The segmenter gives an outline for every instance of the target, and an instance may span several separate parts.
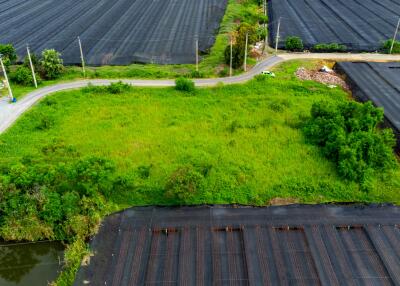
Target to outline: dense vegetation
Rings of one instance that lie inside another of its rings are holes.
[[[328,43],[330,44],[324,43],[319,43],[321,44],[316,44],[312,49],[312,51],[317,52],[345,52],[347,49],[348,48],[344,45],[343,45],[336,43]]]
[[[83,240],[95,231],[101,217],[110,212],[133,205],[168,204],[232,203],[263,205],[277,197],[305,202],[348,201],[400,203],[400,171],[396,163],[384,173],[368,172],[368,193],[364,187],[364,181],[350,179],[343,175],[337,166],[324,158],[325,150],[308,143],[302,132],[306,123],[318,125],[317,108],[316,102],[325,101],[332,114],[341,114],[342,106],[347,100],[347,94],[339,89],[330,89],[321,84],[298,81],[293,74],[300,62],[291,62],[277,69],[275,78],[261,76],[246,84],[193,90],[186,88],[188,80],[181,80],[183,88],[153,88],[136,88],[119,83],[106,87],[89,86],[79,91],[63,92],[47,98],[21,118],[16,125],[0,137],[0,235],[6,239],[62,239],[70,242],[67,254],[68,267],[61,277],[59,285],[69,285],[86,249]],[[370,124],[379,121],[380,111],[363,107],[373,115]],[[360,117],[354,116],[346,124],[356,124]],[[393,155],[386,154],[392,163]],[[310,109],[313,116],[309,119]]]
[[[394,43],[392,39],[390,40],[388,40],[383,43],[381,48],[384,53],[390,53],[390,50],[393,44],[392,54],[400,54],[400,41],[394,41]]]
[[[304,47],[303,42],[301,38],[296,36],[290,36],[285,39],[285,49],[291,51],[297,52],[305,50],[304,49]]]
[[[363,189],[368,190],[371,188],[371,180],[377,173],[384,174],[396,167],[396,161],[393,153],[393,149],[396,143],[394,135],[391,129],[382,130],[377,127],[379,123],[383,123],[383,110],[374,107],[370,102],[363,104],[352,102],[348,102],[337,105],[325,102],[321,102],[313,105],[311,112],[312,117],[306,125],[304,129],[310,141],[322,147],[322,151],[324,155],[335,162],[337,166],[339,174],[347,179],[360,182]]]

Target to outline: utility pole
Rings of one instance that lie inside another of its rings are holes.
[[[7,87],[9,92],[9,95],[11,102],[15,102],[16,100],[13,96],[13,95],[10,84],[8,78],[7,74],[3,61],[2,56],[4,55],[0,54],[0,64],[3,71],[6,82]]]
[[[246,73],[247,69],[247,58],[248,42],[248,31],[246,34],[245,48],[244,65],[244,70]]]
[[[233,56],[233,41],[232,36],[231,34],[230,43],[230,70],[229,74],[231,78],[232,76],[232,72]]]
[[[38,88],[36,77],[35,71],[34,69],[34,65],[33,65],[31,56],[29,47],[27,44],[27,53],[31,69],[32,75],[34,82],[35,88]]]
[[[85,66],[85,64],[83,52],[81,41],[79,36],[78,35],[78,40],[80,51],[82,65],[82,69],[84,77],[86,77]]]
[[[280,31],[281,19],[281,17],[279,17],[277,29],[276,39],[275,48],[275,53],[279,52],[278,51],[278,46],[280,35],[279,36]]]
[[[196,37],[196,44],[195,42],[196,48],[196,70],[198,73],[199,69],[199,44],[198,37]]]
[[[390,50],[390,54],[391,54],[394,46],[394,44],[396,40],[397,35],[400,25],[400,18],[399,18],[396,28],[393,39]]]

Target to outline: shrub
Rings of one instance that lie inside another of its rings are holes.
[[[60,163],[56,165],[51,165],[46,162],[38,162],[34,160],[28,160],[22,163],[15,163],[0,174],[0,210],[1,214],[0,225],[0,234],[4,239],[33,240],[45,239],[72,240],[76,237],[86,238],[95,232],[99,223],[100,215],[104,209],[104,198],[108,196],[113,188],[115,181],[114,166],[112,162],[101,158],[84,158],[74,162]]]
[[[167,197],[172,199],[180,204],[192,204],[195,198],[201,193],[203,186],[203,181],[204,177],[197,171],[191,166],[185,166],[177,169],[176,171],[172,173],[165,186],[165,193]]]
[[[119,94],[130,91],[132,87],[131,86],[131,85],[124,83],[120,81],[119,82],[113,83],[106,87],[107,91],[111,93],[112,94]]]
[[[241,48],[238,44],[237,46],[236,44],[232,46],[232,66],[235,70],[236,69],[242,66],[244,62],[244,48]],[[228,45],[225,50],[224,54],[225,62],[228,65],[230,65],[231,50],[231,46],[229,45]]]
[[[9,66],[14,63],[17,59],[16,49],[14,48],[12,44],[0,44],[0,54],[2,54],[3,60],[3,62],[5,66]]]
[[[393,40],[387,40],[382,44],[381,49],[384,53],[389,53],[393,42]],[[393,45],[392,53],[395,54],[399,54],[400,52],[400,41],[395,41]]]
[[[341,45],[337,43],[333,43],[325,44],[327,43],[323,43],[319,44],[316,44],[312,49],[313,51],[318,52],[344,52],[348,49],[347,48],[345,45]]]
[[[10,80],[21,85],[26,85],[24,86],[32,85],[33,83],[33,79],[32,74],[30,69],[24,66],[19,66],[14,72],[10,73]]]
[[[301,38],[296,36],[289,36],[291,37],[287,37],[285,41],[285,48],[286,50],[295,51],[303,51],[304,49],[304,47],[303,42]]]
[[[395,142],[393,132],[389,129],[381,131],[376,126],[383,121],[383,109],[375,108],[370,102],[363,104],[353,102],[349,102],[339,105],[328,104],[324,102],[313,104],[311,112],[311,118],[306,124],[304,128],[305,134],[311,142],[321,147],[324,155],[335,162],[337,166],[339,174],[347,179],[363,183],[367,182],[373,173],[382,172],[389,170],[395,165],[395,159],[393,153],[393,149]]]
[[[40,62],[37,56],[36,55],[31,53],[31,57],[32,63],[35,69],[37,70],[39,68]],[[26,68],[30,68],[30,64],[28,56],[27,55],[24,59],[23,66],[28,67]]]
[[[63,72],[64,71],[63,60],[60,58],[61,54],[52,48],[51,50],[44,50],[42,53],[42,58],[40,62],[40,72],[43,77],[43,78],[50,79],[55,79],[59,77]]]
[[[193,81],[189,79],[181,77],[175,80],[175,89],[179,91],[189,92],[193,92],[195,89],[195,85]]]

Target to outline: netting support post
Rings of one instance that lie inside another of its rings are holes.
[[[231,34],[230,43],[230,65],[229,76],[232,77],[232,73],[233,57],[233,41],[232,36]]]
[[[389,54],[392,54],[392,49],[393,51],[394,44],[396,40],[397,35],[400,25],[400,16],[396,27],[396,29],[394,35],[393,40],[391,44],[391,46]]]
[[[280,33],[281,17],[279,17],[277,29],[277,31],[275,43],[275,51],[276,55],[278,51],[278,45],[280,37],[279,33]]]
[[[198,37],[196,37],[196,44],[195,42],[196,50],[196,70],[198,73],[199,69],[199,44]]]
[[[83,52],[82,45],[79,35],[78,37],[78,41],[80,50],[80,54],[81,58],[82,68],[83,76],[86,77],[85,64]]]
[[[30,52],[29,45],[27,45],[27,53],[31,69],[33,79],[36,90],[38,88],[36,76],[34,66],[32,60],[31,54]]]
[[[4,55],[0,54],[0,64],[4,74],[5,79],[9,94],[9,97],[11,101],[12,102],[16,101],[15,100],[13,96],[12,90],[8,79],[7,72],[4,65],[2,57]]]
[[[248,31],[246,34],[245,48],[244,55],[244,66],[243,66],[245,73],[247,70],[247,55],[248,51],[247,53],[248,49]]]

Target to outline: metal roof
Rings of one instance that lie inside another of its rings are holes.
[[[81,266],[74,285],[292,285],[400,285],[400,208],[392,206],[345,206],[323,205],[306,206],[295,205],[289,206],[258,208],[244,207],[212,206],[169,208],[155,207],[131,208],[106,218],[98,234],[90,243],[94,255],[87,266]]]

